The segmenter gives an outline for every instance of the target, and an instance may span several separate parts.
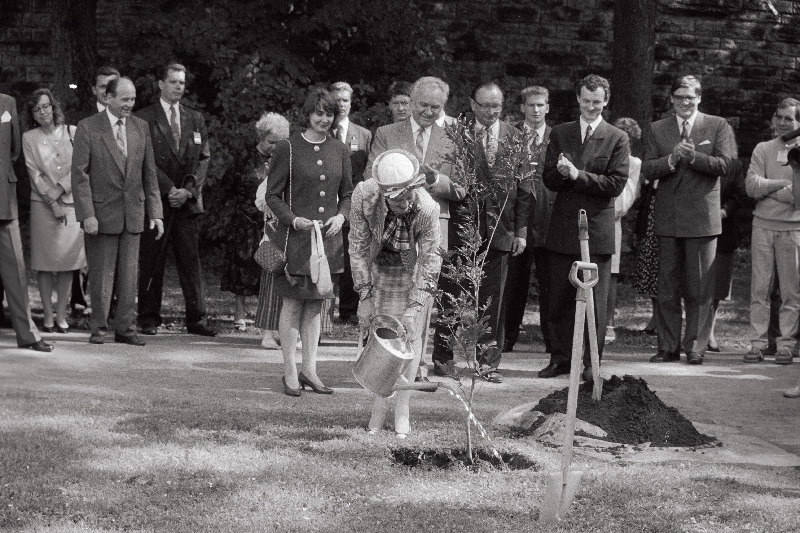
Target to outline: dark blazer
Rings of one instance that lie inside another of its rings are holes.
[[[581,254],[578,233],[579,210],[586,210],[589,229],[589,245],[591,254],[615,254],[615,199],[623,190],[628,177],[630,149],[627,134],[603,120],[593,133],[584,149],[581,138],[580,121],[557,125],[552,129],[546,155],[543,180],[547,188],[558,193],[554,202],[546,243],[547,250],[565,254]],[[557,169],[558,156],[563,153],[578,169],[580,173],[575,181],[561,175]]]
[[[641,172],[650,180],[659,180],[654,211],[655,235],[683,238],[720,235],[722,229],[720,211],[720,176],[730,173],[732,160],[737,159],[737,149],[734,132],[726,120],[720,117],[698,113],[690,137],[694,142],[696,153],[694,160],[688,163],[679,162],[674,170],[669,167],[668,158],[676,144],[680,142],[680,129],[674,115],[653,123]]]
[[[16,187],[17,178],[14,172],[13,165],[21,153],[21,145],[20,130],[15,99],[8,95],[0,94],[0,220],[13,220],[18,218],[18,211]]]
[[[352,171],[352,181],[354,186],[364,180],[364,174],[372,141],[372,133],[368,130],[350,121],[348,126],[346,143],[344,143],[350,152],[351,165]]]
[[[554,202],[556,194],[545,186],[542,178],[543,174],[547,147],[552,129],[550,126],[546,126],[544,136],[539,147],[529,147],[529,160],[525,162],[524,167],[525,172],[532,170],[536,173],[533,177],[533,192],[535,205],[529,210],[527,247],[543,247],[545,244]],[[537,165],[533,166],[534,161]]]
[[[144,227],[145,209],[150,219],[162,219],[163,215],[149,128],[144,120],[131,115],[126,121],[126,130],[128,154],[127,159],[117,145],[107,112],[101,112],[79,122],[74,141],[71,178],[77,221],[82,221],[93,216],[98,219],[100,234],[120,234],[124,230],[130,233],[141,233]]]
[[[449,177],[452,172],[452,165],[447,159],[452,149],[452,143],[448,138],[443,128],[433,124],[431,128],[430,137],[425,155],[425,161],[421,162],[429,165],[440,173],[439,179],[434,185],[426,185],[425,189],[438,202],[440,209],[440,218],[450,218],[450,212],[449,201],[458,201],[464,197],[465,191],[451,182]],[[415,145],[412,126],[410,118],[403,121],[380,127],[376,132],[364,173],[364,181],[372,177],[372,166],[377,156],[390,149],[402,149],[415,155]]]
[[[160,192],[162,197],[166,197],[172,187],[183,188],[192,193],[193,197],[186,201],[178,211],[178,216],[188,216],[203,213],[202,189],[206,178],[210,157],[209,143],[205,122],[201,113],[180,104],[180,125],[181,135],[179,148],[175,145],[169,120],[160,102],[156,103],[139,111],[136,115],[148,123],[152,140]],[[168,201],[164,203],[165,207],[169,205]]]
[[[500,217],[489,248],[504,251],[511,251],[514,237],[527,238],[528,217],[533,205],[532,183],[528,182],[519,183],[515,180],[509,183],[509,187],[505,194],[500,194],[497,198],[491,197],[487,198],[481,222],[481,237],[488,238],[490,225]],[[500,122],[496,163],[506,154],[508,143],[516,136],[520,134],[519,130],[504,121]],[[489,165],[481,144],[479,144],[478,161],[476,165],[477,180],[487,181],[494,179],[494,169]]]

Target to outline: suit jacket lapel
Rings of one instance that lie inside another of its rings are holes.
[[[704,117],[706,116],[702,113],[698,112],[695,121],[694,125],[690,133],[689,137],[694,143],[696,145],[704,139],[705,122]]]
[[[181,131],[180,146],[177,155],[181,156],[190,144],[194,142],[194,133],[189,114],[186,107],[180,104],[180,123]]]
[[[424,163],[430,164],[432,160],[436,159],[438,149],[437,147],[441,145],[441,140],[445,133],[443,129],[434,123],[431,127],[430,137],[428,143],[425,155],[425,159]]]
[[[159,100],[155,105],[155,110],[156,118],[159,130],[167,141],[174,155],[179,156],[178,148],[175,145],[171,127],[169,123],[169,120]],[[182,124],[181,139],[185,137]],[[181,122],[183,122],[184,113],[182,111],[181,116]]]
[[[115,135],[107,114],[103,114],[101,121],[102,137],[115,162],[123,175],[124,176],[126,172],[126,159],[124,154],[119,147],[116,141]],[[128,131],[130,125],[129,121],[126,121],[126,140],[129,151],[130,149],[130,135]]]
[[[415,143],[413,131],[411,124],[411,120],[410,118],[400,123],[399,142],[402,148],[403,149],[412,154],[416,153]]]

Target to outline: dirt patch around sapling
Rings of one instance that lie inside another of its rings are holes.
[[[474,462],[470,462],[465,449],[424,449],[412,447],[397,447],[390,450],[392,462],[398,465],[425,470],[445,469],[465,469],[475,471],[522,470],[530,469],[536,471],[540,469],[540,465],[521,454],[510,452],[498,452],[499,457],[490,450],[482,449],[473,450]]]
[[[605,430],[607,434],[602,440],[623,444],[637,445],[647,443],[655,447],[695,447],[717,443],[716,438],[699,433],[691,422],[676,409],[668,406],[651,390],[643,379],[627,375],[621,378],[615,375],[604,381],[601,401],[597,402],[592,399],[592,382],[580,384],[576,418]],[[540,401],[532,410],[547,415],[566,412],[568,387],[554,392]],[[547,417],[542,417],[527,428],[514,428],[512,436],[523,437],[532,435]]]

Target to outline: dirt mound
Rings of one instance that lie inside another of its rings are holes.
[[[615,375],[604,381],[602,399],[599,403],[592,400],[592,383],[584,383],[580,386],[577,410],[577,418],[599,427],[608,433],[605,440],[618,443],[638,445],[648,442],[657,447],[677,447],[698,446],[715,442],[715,438],[699,433],[695,428],[677,409],[665,405],[649,387],[643,379],[626,375],[621,378]],[[540,401],[533,409],[546,415],[554,413],[565,413],[567,401],[568,387],[554,392]],[[542,422],[538,422],[523,432],[527,435],[532,434]]]

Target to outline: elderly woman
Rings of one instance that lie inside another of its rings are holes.
[[[28,124],[39,124],[23,134],[23,149],[31,186],[31,268],[37,272],[37,280],[44,313],[43,330],[49,332],[56,330],[61,333],[67,333],[66,311],[69,304],[73,272],[86,266],[83,232],[75,217],[74,203],[71,188],[71,177],[72,141],[76,127],[65,125],[63,112],[59,103],[48,89],[37,89],[30,96],[27,103]],[[52,292],[54,278],[57,295],[55,325],[53,315]]]
[[[260,186],[266,179],[275,144],[289,137],[289,123],[283,116],[273,113],[264,113],[255,126],[258,142],[243,166],[226,185],[227,192],[232,201],[234,211],[231,223],[221,282],[221,289],[235,294],[234,329],[241,331],[246,331],[246,297],[260,294],[259,287],[262,280],[262,268],[254,261],[253,255],[259,244],[263,233],[265,204],[264,191]],[[252,203],[257,190],[262,190],[261,205]]]
[[[334,391],[325,386],[317,375],[316,362],[320,331],[322,299],[330,297],[319,292],[310,275],[311,237],[315,221],[323,222],[324,248],[332,275],[342,273],[344,264],[341,228],[349,214],[352,191],[351,168],[349,148],[328,134],[339,108],[333,94],[321,89],[313,89],[307,98],[302,109],[305,131],[277,144],[268,179],[266,203],[278,220],[274,239],[279,248],[285,248],[286,264],[284,271],[274,277],[274,289],[282,299],[279,323],[279,330],[284,362],[283,392],[290,396],[300,396],[300,387],[309,386],[315,393],[330,394]],[[296,342],[299,334],[302,341],[302,370],[298,375],[295,362]]]
[[[385,152],[377,157],[373,165],[373,178],[357,185],[353,195],[351,213],[350,256],[355,288],[361,297],[357,313],[364,326],[377,314],[391,315],[401,319],[405,329],[406,340],[410,340],[415,356],[404,377],[409,381],[414,381],[427,333],[429,313],[441,266],[441,257],[438,252],[440,240],[439,206],[423,188],[424,174],[420,175],[418,160],[408,152],[398,149]],[[398,438],[405,438],[409,431],[409,402],[411,391],[396,392],[395,419],[395,431]],[[389,405],[387,399],[376,396],[367,430],[373,435],[382,428]]]

